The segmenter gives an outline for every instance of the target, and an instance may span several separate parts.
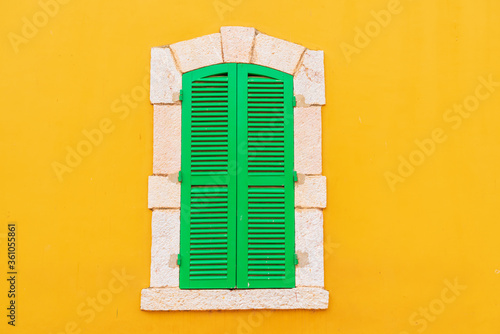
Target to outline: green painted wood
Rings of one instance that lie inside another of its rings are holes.
[[[282,72],[253,64],[218,64],[183,74],[182,126],[181,191],[180,289],[239,288],[291,288],[295,287],[294,244],[295,236],[293,166],[293,76]]]
[[[238,64],[237,119],[238,124],[237,131],[238,152],[237,157],[238,174],[237,179],[237,288],[295,288],[295,268],[294,264],[295,234],[293,164],[293,77],[286,73],[252,64]]]
[[[181,202],[180,275],[180,289],[197,289],[236,288],[236,174],[235,170],[236,150],[236,64],[220,64],[185,73],[183,77],[181,168],[182,173]]]

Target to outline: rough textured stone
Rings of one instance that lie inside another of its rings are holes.
[[[216,33],[184,41],[182,41],[171,45],[170,47],[173,51],[175,56],[178,61],[180,69],[184,73],[198,68],[223,62],[222,56],[221,37],[220,33]]]
[[[305,49],[303,46],[296,44],[260,33],[258,33],[255,38],[252,59],[252,63],[253,63],[277,69],[290,74],[294,74],[301,56]]]
[[[307,174],[322,174],[322,154],[321,137],[322,133],[321,128],[321,107],[315,106],[316,107],[298,108],[294,108],[294,161],[295,169],[298,173]]]
[[[231,26],[221,27],[221,31],[224,62],[230,62],[249,63],[251,58],[251,52],[254,38],[256,32],[254,28]]]
[[[153,145],[153,174],[157,175],[160,174],[167,174],[176,173],[180,170],[181,162],[181,105],[154,105],[154,129],[153,134],[154,138]]]
[[[178,97],[182,84],[181,74],[177,68],[171,51],[168,47],[156,47],[151,49],[151,67],[150,74],[151,78],[150,83],[150,97],[151,103],[174,103],[178,101]]]
[[[319,288],[305,288],[283,289],[260,289],[238,290],[181,290],[177,288],[151,288],[142,290],[141,305],[141,309],[150,311],[171,310],[238,310],[261,309],[325,309],[328,307],[329,291]]]
[[[301,66],[300,67],[294,78],[294,93],[299,96],[303,96],[305,105],[324,105],[326,101],[325,96],[325,84],[324,61],[324,55],[323,51],[317,51],[307,50],[304,54]]]
[[[303,178],[303,182],[297,182],[295,186],[295,206],[302,208],[326,208],[326,176],[307,176],[307,175]]]
[[[149,176],[148,193],[148,206],[150,209],[157,208],[180,208],[180,183],[173,181],[167,176]]]
[[[180,210],[154,210],[152,217],[152,237],[151,260],[151,287],[179,287],[179,268],[176,263],[176,259],[180,249],[179,243],[180,241]]]
[[[296,286],[309,286],[324,287],[324,271],[323,248],[323,214],[322,210],[316,209],[296,209],[295,214],[295,247],[299,262],[296,268]]]

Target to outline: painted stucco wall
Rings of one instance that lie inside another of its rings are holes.
[[[4,258],[2,273],[5,277],[7,222],[18,223],[18,316],[15,330],[6,324],[7,280],[0,279],[1,332],[34,333],[343,333],[347,334],[378,333],[410,334],[419,333],[499,333],[500,264],[498,172],[500,168],[500,62],[500,2],[492,0],[468,1],[403,0],[329,1],[194,0],[190,1],[40,1],[5,2],[1,17],[0,80],[3,110],[0,114],[0,188],[0,258]],[[147,177],[152,174],[153,108],[149,101],[149,65],[151,48],[217,32],[221,26],[252,26],[267,34],[325,52],[326,104],[322,109],[323,147],[322,174],[328,178],[328,206],[324,212],[325,236],[325,288],[331,292],[327,311],[259,311],[160,313],[140,311],[140,290],[150,284],[151,212],[147,207]]]

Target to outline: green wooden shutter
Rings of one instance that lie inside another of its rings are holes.
[[[235,171],[236,151],[236,64],[219,64],[183,74],[182,126],[181,189],[180,289],[213,288],[236,288],[236,175]]]
[[[295,236],[293,159],[293,77],[288,74],[268,68],[250,64],[238,64],[238,141],[238,174],[237,213],[238,217],[237,234],[237,288],[295,288],[294,240]]]

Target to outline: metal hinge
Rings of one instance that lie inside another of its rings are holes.
[[[298,181],[298,175],[296,171],[293,171],[293,181],[296,182]]]
[[[179,95],[179,100],[182,101],[183,99],[183,91],[181,88]]]
[[[296,253],[294,255],[294,265],[298,265],[298,257]]]
[[[183,172],[179,171],[178,176],[178,182],[182,182],[182,173]]]
[[[180,267],[181,263],[181,256],[182,255],[178,254],[177,259],[177,265],[179,265]]]

